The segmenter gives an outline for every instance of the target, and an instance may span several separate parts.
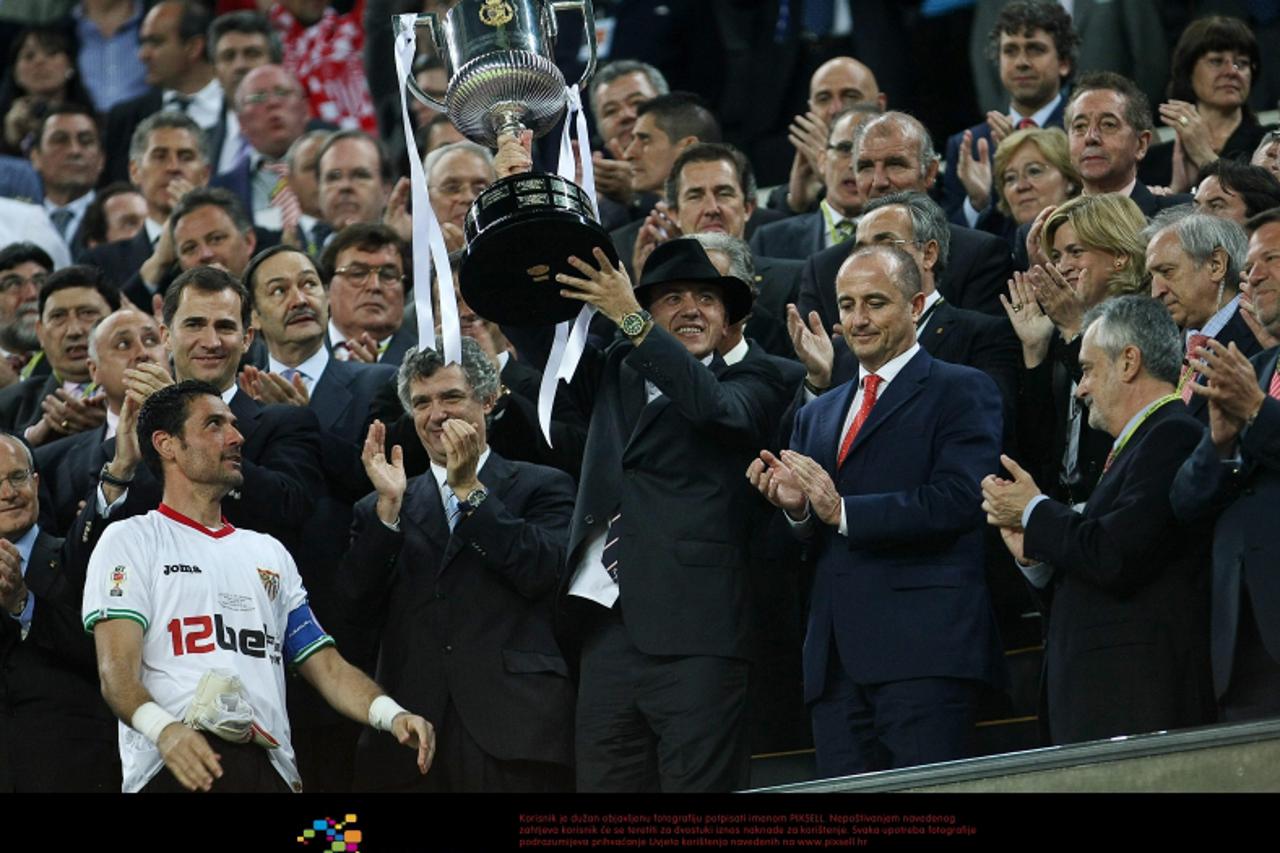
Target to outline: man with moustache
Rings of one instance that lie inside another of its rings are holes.
[[[0,249],[0,387],[6,387],[18,381],[32,376],[49,374],[49,363],[41,351],[35,327],[39,317],[39,290],[54,267],[53,261],[43,249],[30,242],[17,242]]]
[[[325,481],[293,552],[315,612],[354,662],[366,664],[373,638],[351,628],[336,593],[340,558],[349,544],[353,504],[372,489],[360,458],[364,430],[373,400],[394,374],[393,366],[338,360],[323,346],[329,306],[326,290],[312,260],[298,248],[280,245],[258,254],[245,270],[244,283],[252,298],[252,326],[269,353],[264,371],[246,366],[240,380],[241,389],[260,403],[308,407],[319,421],[320,465]],[[294,726],[293,741],[301,776],[308,791],[338,791],[350,789],[358,728],[340,717],[300,678],[290,677],[287,684]]]

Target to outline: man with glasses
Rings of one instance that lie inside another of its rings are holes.
[[[319,196],[322,218],[335,232],[355,223],[381,223],[386,209],[392,182],[391,166],[383,145],[375,138],[357,129],[334,132],[324,144],[317,159]]]
[[[46,376],[49,371],[49,364],[41,349],[35,327],[39,316],[38,297],[40,288],[54,267],[53,261],[43,249],[30,242],[17,242],[0,249],[0,386],[7,386],[32,376]]]
[[[443,231],[446,244],[451,251],[462,248],[464,244],[463,227],[466,215],[476,197],[496,179],[492,155],[483,147],[468,141],[463,141],[444,146],[429,153],[424,160],[424,170],[427,179],[430,202]]]
[[[114,723],[99,691],[92,640],[82,629],[78,615],[83,583],[68,568],[63,539],[51,535],[38,524],[40,477],[35,473],[31,452],[13,435],[1,435],[0,440],[0,605],[6,612],[0,616],[0,711],[5,716],[0,731],[0,790],[7,793],[92,791],[106,793],[120,790],[121,773]]]
[[[320,272],[327,282],[330,311],[325,344],[335,358],[398,365],[406,351],[417,342],[417,323],[412,309],[406,316],[405,270],[408,266],[407,249],[395,231],[388,226],[370,223],[357,223],[340,230],[327,245],[319,261]]]
[[[834,120],[843,112],[859,105],[871,112],[882,112],[887,104],[887,95],[880,91],[874,74],[867,66],[849,56],[834,57],[819,66],[810,79],[808,109],[804,115],[795,117],[789,129],[789,139],[796,150],[786,193],[772,193],[770,206],[796,213],[813,212],[824,186],[824,164],[827,148],[834,131]],[[783,204],[773,204],[775,197]]]
[[[292,143],[305,132],[309,116],[305,96],[297,80],[279,65],[269,64],[252,69],[244,78],[235,95],[235,111],[246,146],[242,156],[231,170],[218,174],[211,183],[231,190],[252,213],[254,224],[273,230],[283,230],[286,225],[295,225],[301,212],[287,179],[288,168],[283,159]]]
[[[835,115],[830,124],[831,131],[819,161],[819,173],[825,194],[814,211],[761,226],[751,238],[751,247],[756,254],[768,257],[802,260],[819,251],[844,242],[853,236],[856,218],[862,209],[864,201],[859,191],[853,167],[853,138],[857,128],[879,110],[864,104],[854,106]]]

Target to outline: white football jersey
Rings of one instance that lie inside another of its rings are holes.
[[[273,765],[294,791],[302,790],[292,749],[285,700],[284,663],[296,665],[333,641],[313,618],[296,565],[284,546],[268,534],[236,529],[229,524],[214,532],[163,504],[156,510],[115,523],[106,528],[90,559],[82,606],[84,626],[91,634],[97,621],[122,618],[135,621],[143,628],[142,683],[157,704],[181,720],[204,673],[216,667],[237,673],[255,713],[255,721],[279,742],[279,748],[268,751]],[[158,747],[122,721],[119,730],[125,792],[139,791],[164,766]]]

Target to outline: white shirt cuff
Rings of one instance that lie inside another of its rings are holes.
[[[974,228],[981,214],[973,205],[970,199],[966,197],[963,203],[962,208],[963,214],[969,228]]]
[[[100,516],[107,518],[117,507],[121,505],[126,498],[128,493],[128,489],[123,490],[120,496],[114,501],[108,504],[105,495],[104,486],[100,482],[95,494],[96,509]]]

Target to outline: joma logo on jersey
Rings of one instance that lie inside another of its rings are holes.
[[[257,658],[266,658],[268,649],[275,646],[276,638],[268,633],[264,626],[262,630],[247,628],[237,629],[224,623],[220,613],[211,617],[206,615],[171,619],[166,627],[171,637],[173,654],[177,656],[210,653],[219,648]]]
[[[163,575],[167,576],[176,573],[193,573],[198,574],[203,572],[198,566],[185,564],[166,564],[163,571]]]

